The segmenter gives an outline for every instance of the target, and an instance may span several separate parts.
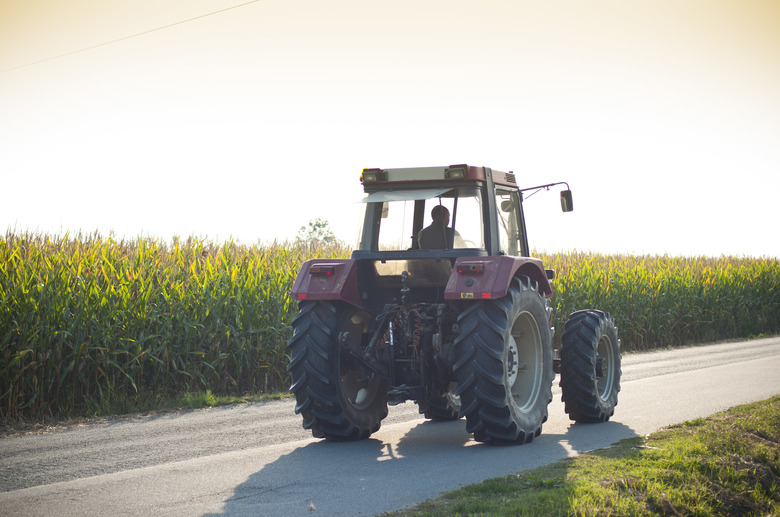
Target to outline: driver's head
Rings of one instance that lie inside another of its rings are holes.
[[[431,217],[434,222],[439,222],[446,226],[449,224],[450,216],[449,210],[445,206],[441,205],[435,205],[431,211]]]

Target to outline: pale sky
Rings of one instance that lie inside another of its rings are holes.
[[[355,243],[360,171],[365,167],[435,166],[464,163],[515,172],[522,187],[566,180],[573,190],[575,212],[562,214],[556,192],[540,193],[526,201],[530,245],[542,251],[582,251],[684,255],[736,255],[780,257],[777,204],[780,187],[780,2],[775,0],[529,1],[447,1],[197,0],[0,0],[0,230],[48,232],[113,232],[117,237],[192,235],[217,240],[232,238],[246,244],[294,238],[299,228],[318,216],[328,221],[340,239]]]

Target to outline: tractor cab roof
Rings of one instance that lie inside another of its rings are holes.
[[[436,167],[381,169],[376,168],[363,170],[361,177],[365,192],[375,192],[403,188],[432,188],[449,186],[454,187],[465,182],[486,182],[487,174],[491,174],[493,182],[497,185],[513,188],[518,188],[514,173],[506,173],[483,167],[469,166],[465,164]]]

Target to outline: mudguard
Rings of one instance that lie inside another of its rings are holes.
[[[362,309],[363,304],[358,291],[356,261],[351,259],[312,259],[304,262],[292,288],[292,297],[297,300],[342,300]]]
[[[492,257],[462,257],[457,259],[443,296],[447,300],[474,299],[489,299],[500,298],[506,295],[512,278],[518,274],[525,275],[537,282],[540,291],[548,298],[552,297],[552,286],[541,260],[535,258],[507,256],[496,256]]]

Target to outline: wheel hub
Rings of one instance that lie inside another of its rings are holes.
[[[507,380],[510,387],[514,387],[515,383],[516,383],[519,369],[518,358],[518,351],[516,341],[516,337],[513,333],[509,342],[508,347],[507,372]]]

